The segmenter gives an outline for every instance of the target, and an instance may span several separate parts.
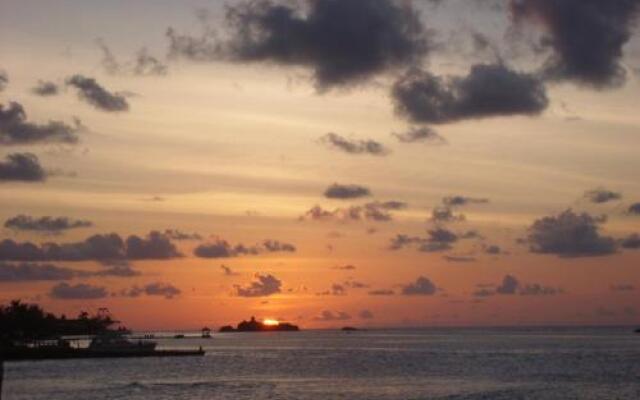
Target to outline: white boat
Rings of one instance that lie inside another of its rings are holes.
[[[154,351],[157,344],[156,342],[139,340],[137,341],[132,341],[128,339],[120,332],[108,332],[97,336],[92,339],[89,345],[89,350],[99,352],[147,352]]]

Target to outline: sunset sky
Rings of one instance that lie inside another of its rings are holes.
[[[251,316],[288,320],[304,328],[404,326],[634,324],[640,320],[640,112],[640,39],[637,33],[639,0],[370,0],[200,1],[0,0],[0,302],[19,298],[70,315],[105,307],[134,329],[189,329],[233,323]]]

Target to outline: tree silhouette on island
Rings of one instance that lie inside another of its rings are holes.
[[[301,329],[297,326],[289,323],[273,321],[270,323],[266,323],[256,320],[254,316],[249,321],[243,320],[242,322],[238,323],[236,328],[230,325],[222,326],[218,331],[222,333],[231,332],[263,332],[286,331],[298,331]]]

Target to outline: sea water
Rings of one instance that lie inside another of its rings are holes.
[[[214,334],[212,339],[159,339],[159,348],[174,349],[203,347],[207,352],[204,357],[70,360],[6,363],[4,400],[55,400],[148,399],[159,400],[234,399],[348,400],[451,399],[607,399],[640,399],[640,336],[628,328],[523,328],[519,329],[458,329],[374,330],[349,333],[338,331],[313,331],[270,333],[240,333]]]

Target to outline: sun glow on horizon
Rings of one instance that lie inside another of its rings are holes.
[[[274,319],[268,318],[267,318],[263,320],[263,324],[267,326],[277,326],[281,323],[279,321]]]

